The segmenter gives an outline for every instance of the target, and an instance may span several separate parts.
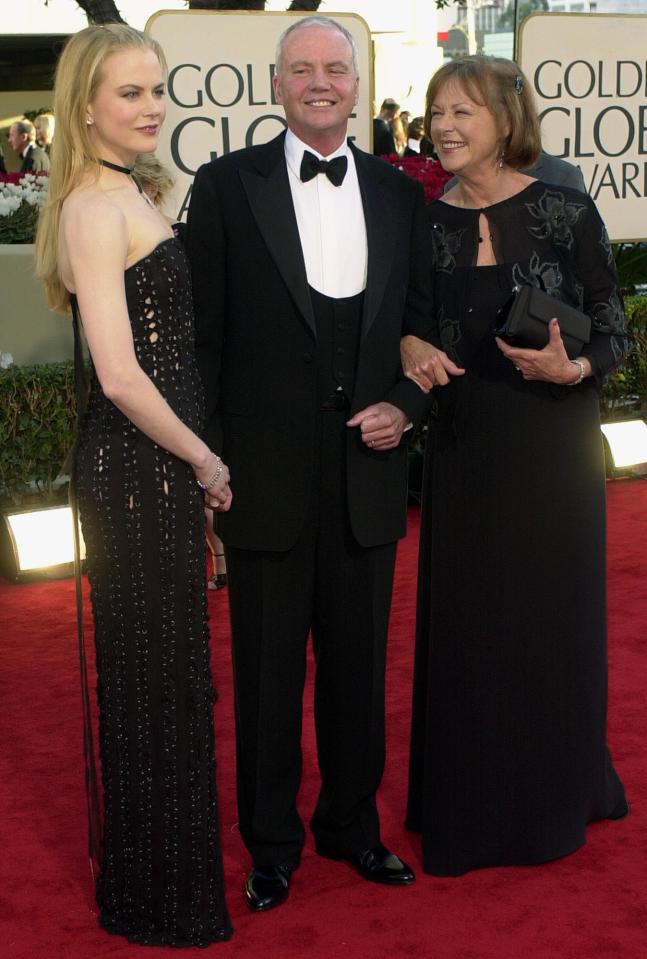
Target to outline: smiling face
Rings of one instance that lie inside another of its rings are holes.
[[[322,155],[327,156],[340,146],[346,135],[348,118],[357,104],[359,79],[355,72],[350,44],[343,34],[327,27],[312,26],[295,30],[285,39],[281,59],[273,82],[277,101],[283,105],[289,127],[295,135]]]
[[[91,122],[88,129],[98,156],[104,159],[128,166],[132,165],[137,155],[154,151],[162,122],[165,118],[164,79],[161,65],[152,50],[133,47],[108,55],[102,65],[99,85],[91,102],[87,107],[86,116]]]
[[[487,106],[475,102],[467,93],[462,85],[450,79],[440,89],[431,105],[430,113],[431,121],[430,126],[431,138],[443,168],[455,175],[474,175],[495,170],[502,154],[504,142],[510,131],[509,123],[504,124],[504,129],[499,129],[495,118]]]

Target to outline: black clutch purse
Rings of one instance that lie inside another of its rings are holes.
[[[590,341],[591,321],[589,316],[553,297],[535,286],[523,285],[515,288],[511,298],[498,312],[497,327],[493,332],[512,346],[541,350],[547,345],[549,338],[548,324],[553,317],[558,318],[561,334],[568,357],[572,359],[580,355],[583,345]]]

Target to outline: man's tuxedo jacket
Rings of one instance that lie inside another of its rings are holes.
[[[23,158],[20,172],[40,172],[38,171],[48,172],[50,168],[49,158],[45,150],[35,144],[31,144],[30,148]]]
[[[283,134],[269,143],[229,154],[201,167],[195,178],[190,206],[187,244],[192,266],[197,358],[206,396],[206,439],[229,465],[234,498],[231,510],[219,518],[219,531],[226,545],[251,550],[287,550],[294,545],[302,527],[313,481],[317,418],[317,409],[317,340],[314,316],[288,178]],[[398,343],[405,332],[428,337],[430,309],[430,244],[421,187],[390,165],[352,146],[363,202],[368,242],[368,273],[356,374],[349,415],[383,399],[401,408],[415,424],[427,410],[429,401],[416,385],[402,376]],[[346,478],[349,517],[354,536],[364,548],[386,543],[405,535],[407,442],[392,451],[376,452],[362,444],[359,428],[347,429]]]

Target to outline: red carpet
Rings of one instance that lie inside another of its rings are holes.
[[[647,955],[647,698],[645,692],[647,654],[647,480],[609,486],[610,653],[611,685],[609,736],[614,758],[626,785],[633,812],[624,821],[591,826],[586,847],[567,859],[538,867],[492,869],[445,881],[420,874],[414,887],[399,890],[367,885],[346,865],[317,858],[309,842],[287,906],[258,917],[247,913],[239,890],[249,862],[236,831],[232,706],[225,594],[211,594],[215,678],[221,695],[216,708],[219,786],[228,898],[235,929],[233,941],[209,947],[208,955],[254,959],[404,959],[645,959]],[[7,959],[131,959],[138,956],[177,957],[177,950],[133,946],[98,929],[87,860],[72,580],[17,586],[0,583],[2,618],[0,712],[2,759],[0,778],[0,883],[1,955]],[[384,839],[416,867],[420,863],[417,838],[403,830],[412,659],[417,515],[413,512],[409,538],[400,548],[392,621],[388,686],[388,752],[386,773],[380,796]],[[307,818],[315,800],[317,777],[308,699],[304,734],[305,768],[300,807]]]

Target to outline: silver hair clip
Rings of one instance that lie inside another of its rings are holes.
[[[520,95],[522,92],[524,84],[524,79],[522,75],[518,73],[514,80],[514,88],[517,95]]]

